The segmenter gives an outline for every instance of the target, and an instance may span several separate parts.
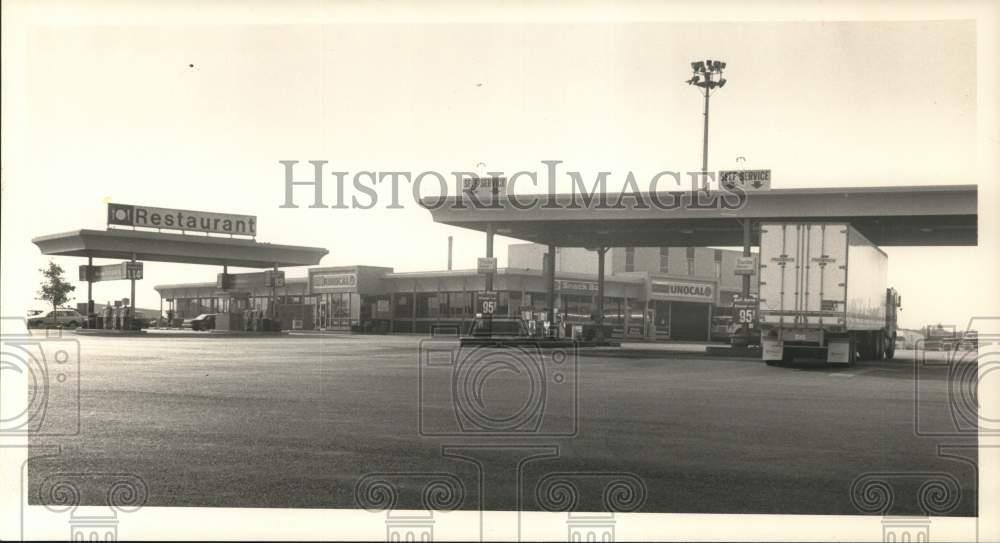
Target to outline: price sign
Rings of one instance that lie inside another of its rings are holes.
[[[125,274],[127,279],[138,280],[143,280],[143,270],[144,272],[143,262],[125,262],[126,273]]]
[[[83,265],[79,267],[79,276],[81,281],[97,282],[115,280],[143,280],[143,262],[136,262],[126,261],[121,263],[98,266],[93,266]]]
[[[741,324],[747,324],[753,327],[756,323],[758,303],[756,298],[752,297],[748,299],[738,298],[734,299],[733,306],[733,313],[736,323]]]
[[[497,292],[493,291],[484,291],[478,293],[478,301],[480,313],[484,315],[492,315],[496,312],[498,301]]]
[[[740,324],[748,324],[752,325],[755,321],[755,314],[756,312],[754,308],[744,307],[746,308],[737,308],[736,312],[737,318],[737,322]]]
[[[264,272],[265,276],[265,283],[269,286],[280,288],[285,286],[285,272],[282,270],[268,270]]]

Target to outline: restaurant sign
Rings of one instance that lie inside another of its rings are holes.
[[[107,220],[108,225],[163,229],[249,236],[256,237],[256,216],[173,209],[112,203],[108,203]]]

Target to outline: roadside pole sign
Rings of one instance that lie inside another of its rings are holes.
[[[143,280],[143,270],[144,272],[143,262],[125,262],[125,271],[126,279],[135,280]]]
[[[771,189],[771,170],[732,170],[732,171],[719,171],[719,181],[721,186],[728,189],[732,189],[738,187],[745,191],[758,191]]]
[[[741,297],[734,297],[733,302],[733,313],[736,324],[746,324],[752,327],[756,326],[758,300],[752,297],[745,299]]]
[[[223,290],[249,290],[254,288],[275,287],[285,287],[285,272],[282,270],[268,270],[263,272],[257,272],[234,274],[217,274],[216,288]]]
[[[477,270],[479,275],[495,274],[497,269],[497,259],[494,257],[479,257],[477,261]]]
[[[485,316],[488,315],[492,315],[496,312],[498,300],[497,291],[480,291],[477,296],[480,313]]]
[[[734,271],[736,275],[753,275],[755,272],[754,259],[752,256],[748,257],[740,256],[737,259]]]
[[[79,266],[79,280],[84,281],[95,282],[117,280],[139,280],[143,279],[143,262],[136,262],[126,261],[121,263],[98,266],[93,266],[83,265]]]
[[[282,270],[268,270],[264,272],[265,274],[265,281],[267,285],[272,287],[281,288],[285,286],[285,272]]]
[[[480,177],[467,177],[463,178],[463,192],[472,192],[490,194],[497,194],[502,195],[506,193],[507,179],[503,176],[492,176]]]

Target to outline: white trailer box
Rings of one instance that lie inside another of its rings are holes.
[[[829,362],[851,362],[861,332],[884,330],[886,326],[887,255],[847,223],[762,223],[760,235],[759,280],[759,314],[765,360],[782,359],[785,349],[827,349]]]

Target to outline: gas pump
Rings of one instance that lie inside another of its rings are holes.
[[[224,304],[223,307],[228,306],[228,310],[219,312],[216,317],[215,325],[217,330],[234,331],[241,331],[245,330],[245,311],[249,306],[249,292],[226,292],[228,304]]]

